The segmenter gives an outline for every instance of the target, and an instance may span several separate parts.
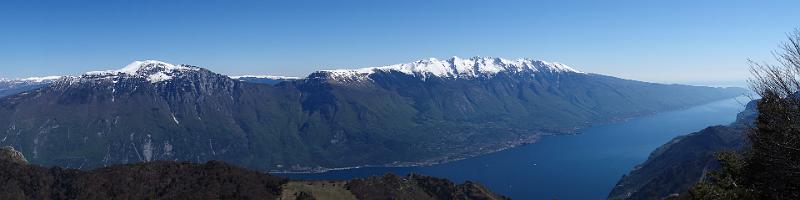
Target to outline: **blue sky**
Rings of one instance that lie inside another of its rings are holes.
[[[561,62],[584,71],[657,82],[743,81],[748,76],[746,59],[771,61],[771,53],[793,28],[800,27],[799,1],[445,1],[441,0],[427,1],[299,1],[3,1],[0,5],[0,77],[10,78],[49,75],[75,75],[87,71],[119,68],[134,60],[155,59],[169,62],[201,66],[228,75],[263,74],[301,76],[320,69],[366,67],[408,62],[429,57],[452,57],[489,56],[511,58],[524,57]]]

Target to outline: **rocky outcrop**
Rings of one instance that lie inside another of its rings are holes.
[[[28,162],[22,153],[18,151],[16,151],[13,147],[9,146],[5,146],[5,147],[0,148],[0,160],[5,161],[9,161],[14,163],[23,164],[28,164]]]

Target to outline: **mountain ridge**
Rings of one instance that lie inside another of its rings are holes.
[[[114,164],[159,160],[184,160],[196,162],[219,159],[257,170],[299,171],[365,165],[411,165],[444,161],[474,156],[534,141],[540,134],[573,133],[579,128],[612,120],[694,105],[740,95],[743,90],[648,83],[594,74],[572,72],[523,70],[472,78],[463,78],[428,76],[422,77],[391,70],[372,72],[366,82],[345,82],[313,77],[270,84],[249,83],[189,65],[181,65],[183,70],[158,62],[151,62],[143,67],[126,67],[122,70],[63,78],[42,88],[0,99],[0,144],[13,146],[28,155],[32,163],[78,168],[93,168]]]
[[[467,78],[488,77],[502,72],[507,73],[515,73],[537,71],[583,73],[568,66],[560,63],[552,63],[544,61],[525,58],[510,60],[502,58],[486,57],[475,57],[464,59],[455,56],[445,60],[440,60],[436,58],[430,58],[426,60],[419,60],[409,63],[397,64],[379,67],[372,67],[352,69],[320,70],[311,74],[319,73],[326,75],[333,79],[344,80],[356,80],[366,78],[375,73],[380,72],[398,72],[426,79],[432,76],[443,78]]]

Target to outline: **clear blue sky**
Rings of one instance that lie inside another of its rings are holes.
[[[3,1],[0,5],[0,76],[9,78],[48,75],[76,75],[86,71],[119,68],[134,60],[152,59],[202,66],[224,74],[267,74],[301,76],[318,69],[364,67],[400,63],[431,57],[469,56],[488,56],[512,58],[526,57],[566,63],[580,70],[648,81],[669,82],[723,81],[742,80],[748,77],[746,59],[771,60],[770,52],[796,27],[800,27],[800,1],[507,1],[446,1],[440,0],[358,1],[205,1]]]

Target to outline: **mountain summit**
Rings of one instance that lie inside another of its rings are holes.
[[[152,83],[155,83],[172,79],[175,74],[188,71],[199,71],[201,68],[187,65],[177,65],[155,60],[146,60],[144,61],[135,61],[118,70],[96,71],[88,72],[83,76],[98,78],[114,78],[122,76],[137,77],[143,77]]]

